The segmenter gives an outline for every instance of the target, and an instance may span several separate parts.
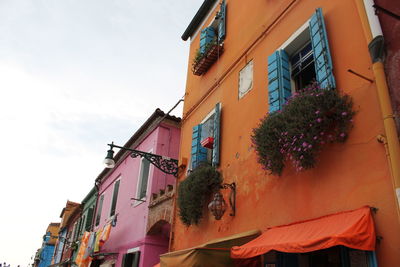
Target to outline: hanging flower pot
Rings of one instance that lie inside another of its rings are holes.
[[[222,179],[220,174],[215,167],[207,165],[201,165],[192,171],[178,186],[178,195],[177,202],[179,209],[179,216],[182,222],[186,225],[198,224],[203,215],[203,210],[212,193],[215,192],[221,188]]]
[[[252,141],[258,156],[259,163],[263,165],[264,169],[269,171],[273,174],[281,175],[286,162],[290,162],[295,168],[298,171],[314,167],[319,153],[326,143],[343,142],[347,139],[349,132],[353,125],[353,117],[355,113],[352,108],[352,99],[347,95],[340,95],[337,90],[331,90],[321,89],[316,83],[294,94],[282,108],[281,110],[267,115],[261,122],[259,126],[253,130]]]
[[[214,142],[214,138],[212,137],[208,137],[206,138],[201,141],[201,145],[206,148],[211,149],[213,149]]]

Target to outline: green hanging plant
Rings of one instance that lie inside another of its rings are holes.
[[[221,187],[222,181],[221,175],[216,168],[208,165],[202,165],[194,170],[179,184],[178,193],[178,198],[179,216],[181,220],[185,225],[189,226],[193,224],[198,224],[203,214],[203,208],[212,193]]]
[[[206,44],[205,48],[203,53],[200,52],[200,48],[197,49],[195,53],[195,55],[193,59],[192,66],[192,71],[193,71],[203,58],[207,57],[208,52],[216,45],[217,45],[217,38],[214,38],[213,40]]]
[[[282,110],[268,114],[262,119],[260,124],[257,128],[253,129],[252,141],[258,156],[258,160],[265,170],[270,171],[272,174],[281,175],[286,162],[289,161],[298,171],[315,167],[317,155],[325,143],[343,142],[347,139],[349,132],[353,126],[353,117],[355,113],[352,108],[353,105],[351,97],[347,95],[340,95],[337,90],[332,90],[322,89],[315,83],[294,94],[282,108]]]

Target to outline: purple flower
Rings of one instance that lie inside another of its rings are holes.
[[[312,146],[310,143],[308,146],[309,149],[313,147]]]
[[[324,132],[320,132],[320,135],[323,136],[324,134]]]
[[[341,114],[342,116],[346,116],[347,114],[347,112],[342,112]]]
[[[319,114],[320,112],[318,109],[315,113],[315,114]]]
[[[319,123],[323,122],[322,121],[322,119],[321,118],[317,118],[316,122],[317,121]]]
[[[316,139],[319,137],[315,136],[313,138],[314,140],[318,140]]]
[[[305,147],[308,145],[306,142],[303,142],[302,146]]]
[[[345,137],[346,134],[345,133],[341,133],[340,136],[341,137]]]

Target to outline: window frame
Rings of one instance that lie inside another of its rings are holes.
[[[133,206],[137,206],[145,202],[146,202],[147,198],[148,188],[150,183],[149,183],[151,175],[153,170],[152,165],[150,161],[143,157],[140,161],[139,172],[137,183],[135,198],[141,200],[135,200],[133,204]],[[144,197],[140,197],[142,185],[143,178],[144,164],[145,161],[147,161],[149,165],[148,167],[147,182],[146,189],[146,193]],[[151,149],[151,150],[146,153],[153,153],[153,149]]]
[[[206,116],[200,123],[202,125],[203,125],[209,120],[213,117],[212,122],[211,121],[212,125],[213,132],[212,137],[214,137],[214,130],[215,132],[214,125],[216,111],[215,113],[215,108],[214,107],[213,110],[209,112]],[[213,155],[212,153],[213,149],[211,149],[207,148],[207,162],[208,164],[212,164],[212,159]],[[200,135],[200,142],[205,139],[202,136],[203,130],[203,126]]]
[[[120,185],[121,179],[123,177],[119,176],[118,177],[114,182],[113,185],[113,192],[111,200],[110,207],[109,218],[115,215],[116,214],[116,210],[118,199]],[[115,189],[118,182],[118,188],[117,192],[115,192]],[[115,201],[114,203],[114,195],[116,194]],[[114,209],[113,211],[113,207],[114,205]]]
[[[95,222],[95,226],[98,226],[100,223],[102,210],[103,208],[104,197],[104,193],[102,194],[101,194],[98,201],[99,201],[99,204],[97,208]]]
[[[312,18],[308,18],[303,25],[301,25],[287,40],[276,50],[285,50],[285,52],[289,55],[289,59],[293,56],[293,53],[295,53],[299,51],[299,50],[305,43],[298,40],[303,35],[304,35],[306,31],[308,33],[310,29],[309,28],[309,24]],[[292,65],[290,60],[289,60],[290,80],[291,90],[292,94],[296,92],[296,83],[292,76]],[[311,42],[311,37],[309,39]]]
[[[140,266],[141,256],[141,252],[139,247],[135,247],[135,248],[128,249],[126,253],[124,254],[123,255],[123,259],[121,265],[123,267],[136,267]],[[126,262],[128,261],[127,257],[131,257],[132,258],[128,260],[133,262]],[[127,266],[126,265],[126,264],[132,264]],[[133,265],[135,262],[136,260],[136,264],[134,265]]]

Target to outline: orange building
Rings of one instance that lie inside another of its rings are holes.
[[[178,179],[178,187],[202,160],[218,168],[224,183],[236,185],[236,213],[229,217],[230,206],[220,220],[216,220],[204,204],[200,221],[189,226],[182,223],[178,205],[175,209],[175,220],[172,227],[171,253],[161,256],[161,266],[233,266],[234,260],[227,259],[219,260],[216,254],[221,253],[229,257],[229,250],[236,245],[230,252],[232,258],[260,261],[269,266],[400,266],[400,230],[397,201],[394,186],[398,188],[398,163],[394,161],[399,151],[393,119],[382,79],[382,70],[376,67],[383,60],[378,56],[381,51],[379,38],[372,43],[376,28],[366,14],[370,8],[362,3],[371,1],[347,0],[331,1],[315,0],[251,1],[229,0],[205,0],[181,38],[190,41],[190,50],[185,100],[181,132],[180,160],[181,168],[186,167]],[[350,95],[356,113],[352,119],[353,127],[345,142],[322,145],[314,167],[306,170],[295,169],[287,160],[281,175],[270,174],[260,163],[252,140],[253,130],[267,114],[279,113],[287,101],[313,80],[317,81],[322,88]],[[260,230],[262,235],[250,243],[244,244],[243,237],[254,238],[258,233],[250,230]],[[221,190],[224,199],[229,198],[230,188]]]

